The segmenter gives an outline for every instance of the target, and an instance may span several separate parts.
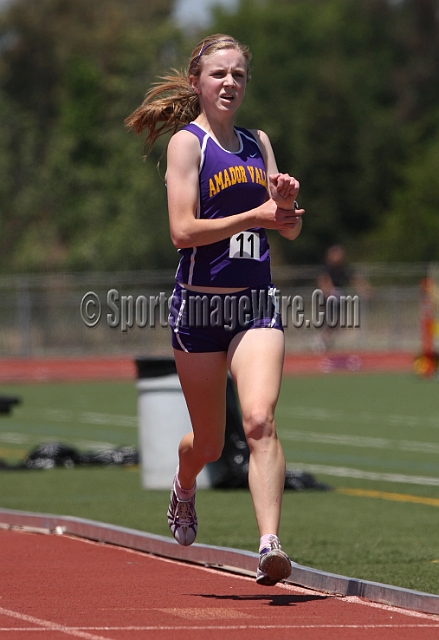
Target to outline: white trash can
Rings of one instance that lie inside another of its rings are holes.
[[[174,359],[163,357],[145,357],[136,358],[138,401],[139,435],[139,445],[142,475],[142,486],[146,489],[171,489],[178,461],[178,445],[182,437],[192,429],[188,411],[177,373]],[[205,468],[197,477],[197,488],[205,488],[210,487],[209,477]]]

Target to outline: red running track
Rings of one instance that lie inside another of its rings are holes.
[[[62,640],[67,636],[89,640],[167,640],[181,638],[188,640],[287,640],[436,640],[439,636],[439,616],[417,613],[369,603],[356,598],[330,596],[289,585],[259,587],[252,578],[157,557],[123,548],[66,536],[46,535],[13,530],[0,530],[0,634],[3,640]]]
[[[136,369],[134,357],[123,355],[113,357],[37,358],[0,358],[0,383],[6,384],[20,382],[44,382],[54,380],[72,381],[77,380],[94,380],[127,379],[134,380],[136,376]],[[406,352],[360,352],[356,354],[333,354],[329,356],[306,353],[287,353],[285,357],[284,370],[284,375],[300,375],[330,373],[332,371],[387,372],[413,372],[414,355]],[[354,368],[350,368],[350,361],[353,357]]]

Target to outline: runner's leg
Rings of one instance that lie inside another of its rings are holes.
[[[276,434],[274,414],[280,388],[283,364],[284,348],[284,336],[282,331],[270,328],[258,328],[239,333],[233,340],[229,349],[229,365],[237,387],[242,413],[244,429],[250,451],[249,476],[249,484],[260,535],[273,534],[278,535],[281,507],[285,478],[285,461],[282,448]]]
[[[216,460],[220,457],[224,443],[226,403],[227,356],[226,352],[189,353],[182,351],[174,350],[178,374],[190,415],[193,431],[185,435],[182,439],[179,446],[179,470],[178,479],[181,486],[186,489],[193,487],[197,476],[207,462]]]

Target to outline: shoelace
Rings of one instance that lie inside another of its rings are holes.
[[[178,501],[176,509],[176,520],[181,524],[191,524],[193,521],[192,500],[187,501]]]
[[[273,538],[272,537],[269,541],[269,546],[264,547],[260,552],[260,555],[264,555],[276,549],[281,549],[281,547],[279,543]]]

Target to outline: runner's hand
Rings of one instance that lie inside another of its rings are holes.
[[[300,221],[304,211],[303,209],[296,209],[292,208],[288,209],[279,207],[277,202],[270,198],[270,199],[256,209],[258,226],[269,229],[284,230],[284,231],[294,229]]]
[[[269,192],[271,197],[276,203],[279,208],[286,209],[294,209],[294,203],[296,199],[300,188],[300,182],[288,174],[277,173],[269,175]]]

